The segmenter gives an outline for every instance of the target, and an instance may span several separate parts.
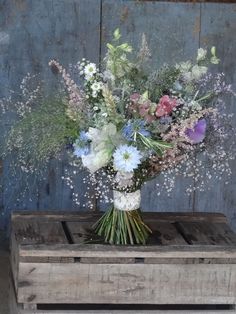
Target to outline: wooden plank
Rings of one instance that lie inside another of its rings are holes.
[[[103,311],[105,310],[99,311],[72,311],[70,310],[66,312],[64,311],[53,311],[52,314],[217,314],[225,314],[236,313],[236,311],[234,310],[216,310],[218,311],[213,310],[199,311],[195,310],[181,311],[172,310],[168,311],[157,311],[153,310],[149,311],[143,310],[145,311],[122,311],[124,310],[118,311],[120,310],[114,311]],[[38,310],[36,311],[27,311],[21,312],[18,314],[50,314],[50,312],[42,310]]]
[[[180,222],[176,224],[180,232],[181,232],[188,243],[194,245],[206,245],[204,244],[213,245],[228,245],[226,244],[236,245],[236,236],[234,232],[230,228],[227,224],[218,223],[204,222]]]
[[[56,58],[67,68],[70,63],[75,64],[84,57],[94,62],[99,62],[100,40],[100,16],[101,0],[75,0],[71,1],[63,0],[19,1],[10,0],[0,1],[1,13],[0,22],[1,26],[0,55],[1,82],[0,91],[1,96],[7,96],[10,90],[14,90],[18,96],[20,83],[26,74],[38,75],[38,79],[42,79],[45,94],[53,96],[53,91],[60,89],[58,85],[60,78],[54,76],[48,66],[49,59]],[[9,218],[8,213],[13,209],[47,209],[52,208],[74,210],[78,209],[78,205],[72,200],[72,191],[61,178],[65,173],[66,167],[72,176],[76,188],[79,192],[79,200],[82,206],[86,200],[83,195],[86,191],[86,185],[82,183],[85,175],[84,171],[73,176],[73,169],[68,166],[65,156],[61,156],[61,160],[52,160],[45,172],[45,183],[34,177],[30,177],[25,187],[25,176],[10,176],[11,170],[8,158],[4,172],[0,180],[4,183],[3,195],[0,199],[4,200],[3,208],[6,213],[0,220],[4,220],[4,224]],[[4,116],[2,133],[9,129],[5,124],[10,120],[10,127],[14,121],[8,113]],[[69,21],[66,25],[63,21]],[[16,47],[18,52],[16,57]]]
[[[221,61],[219,65],[213,68],[219,73],[224,72],[226,75],[225,79],[227,83],[231,84],[234,91],[236,90],[236,82],[235,59],[236,52],[235,29],[235,19],[236,11],[235,4],[211,3],[201,4],[201,21],[200,44],[203,47],[207,47],[216,46],[217,54]],[[230,162],[232,173],[231,177],[223,176],[223,180],[220,180],[214,176],[209,184],[210,190],[206,189],[204,192],[196,191],[195,196],[195,203],[194,207],[195,211],[202,211],[211,212],[209,211],[223,212],[228,218],[233,229],[236,230],[236,218],[235,214],[236,194],[236,159]],[[225,98],[226,102],[225,114],[236,114],[235,97],[234,96]],[[227,140],[226,153],[228,147],[231,149],[232,142]],[[236,119],[232,118],[232,126],[236,128]],[[232,138],[236,135],[233,133]]]
[[[15,234],[12,231],[11,235],[10,250],[11,254],[10,255],[11,273],[13,278],[14,286],[15,291],[17,291],[18,287],[17,285],[18,281],[19,263],[19,248],[18,244],[16,240]]]
[[[15,234],[17,243],[20,244],[59,244],[59,243],[63,244],[69,243],[64,232],[61,222],[55,221],[47,222],[34,219],[28,219],[24,220],[15,221],[13,225],[13,233]]]
[[[152,244],[169,245],[174,245],[181,244],[186,245],[187,243],[181,235],[177,230],[173,224],[166,222],[153,221],[148,223],[149,227],[152,229],[152,234],[150,237],[150,241]],[[91,224],[83,222],[84,223],[78,222],[67,222],[67,226],[74,244],[82,244],[87,241],[92,240],[92,235]]]
[[[140,48],[141,39],[143,32],[146,36],[147,40],[152,56],[150,62],[150,69],[158,68],[164,64],[175,64],[176,62],[191,59],[196,53],[199,43],[200,3],[179,3],[175,5],[172,3],[157,1],[135,1],[115,0],[117,1],[104,0],[102,3],[102,54],[104,57],[106,50],[106,43],[111,41],[113,30],[119,27],[122,34],[122,40],[130,42],[137,52]],[[193,194],[187,195],[185,191],[193,182],[192,178],[184,179],[177,176],[175,186],[172,192],[168,193],[163,187],[164,179],[163,173],[155,179],[148,182],[143,186],[141,208],[145,211],[191,211],[193,206]]]
[[[223,258],[236,258],[236,246],[231,245],[225,246],[199,245],[189,246],[191,245],[169,246],[125,246],[125,247],[106,245],[97,245],[93,244],[79,245],[75,244],[67,245],[21,245],[19,249],[19,256],[22,257],[77,257],[94,257],[115,258],[113,257],[122,258],[153,258]]]
[[[55,211],[14,211],[11,216],[13,221],[17,219],[31,219],[38,218],[47,220],[70,221],[92,221],[101,217],[102,212],[98,213],[85,212]],[[227,221],[225,215],[220,213],[214,213],[198,212],[194,213],[176,212],[177,213],[169,212],[143,212],[142,215],[145,221],[167,221],[171,222],[182,221],[207,221],[216,222],[221,223],[219,222],[226,223]]]
[[[136,264],[132,265],[126,264],[82,264],[78,263],[70,264],[54,264],[20,263],[19,278],[18,303],[75,303],[112,304],[116,303],[125,304],[215,304],[234,304],[236,301],[235,289],[236,285],[236,265],[212,265],[200,264],[172,265]]]
[[[185,240],[180,233],[179,233],[174,224],[168,222],[164,222],[154,221],[151,223],[150,221],[148,224],[152,231],[152,235],[150,236],[150,240],[152,244],[169,245],[185,245],[187,244]]]
[[[70,310],[66,311],[64,310],[60,311],[60,310],[51,311],[52,314],[230,314],[234,313],[235,314],[236,312],[235,310],[219,310],[214,310],[162,310],[132,310],[101,310]],[[21,311],[18,313],[10,313],[13,314],[50,314],[50,311],[46,310],[38,310],[34,311]]]
[[[73,243],[78,244],[82,244],[90,241],[91,240],[92,240],[91,234],[92,232],[91,227],[92,229],[92,223],[90,222],[68,221],[67,223],[66,221],[66,226],[73,242]]]

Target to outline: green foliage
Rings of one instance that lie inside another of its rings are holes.
[[[169,66],[165,66],[150,76],[146,84],[146,88],[149,92],[150,98],[151,99],[156,102],[163,94],[164,93],[168,92],[173,86],[174,82],[175,82],[179,75],[179,70],[174,67]]]
[[[76,138],[78,134],[78,128],[76,123],[67,117],[65,111],[66,107],[62,100],[56,99],[48,99],[24,116],[23,119],[18,122],[13,126],[6,143],[6,151],[10,152],[14,152],[17,154],[19,163],[26,163],[30,167],[35,168],[38,164],[45,163],[52,157],[56,156],[63,148],[66,144]]]
[[[133,65],[132,64],[127,58],[127,54],[132,52],[132,47],[127,43],[125,43],[119,44],[119,40],[121,37],[120,33],[118,29],[116,29],[114,33],[113,44],[109,43],[107,44],[108,52],[107,50],[106,63],[106,70],[110,72],[114,77],[115,80],[120,79],[125,76],[126,73],[131,69]]]
[[[144,223],[140,215],[138,210],[126,211],[117,210],[116,208],[112,207],[97,221],[93,227],[96,233],[100,236],[104,237],[104,240],[106,243],[118,245],[131,245],[140,244],[145,245],[147,240],[148,235],[152,233],[151,229]]]

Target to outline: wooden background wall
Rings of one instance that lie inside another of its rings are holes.
[[[177,3],[153,1],[118,0],[0,0],[0,96],[6,96],[10,89],[15,89],[27,72],[40,73],[41,78],[48,80],[48,89],[53,89],[55,85],[54,79],[47,65],[50,58],[58,58],[65,67],[70,63],[74,63],[83,57],[97,63],[104,55],[106,42],[111,38],[112,31],[116,28],[120,28],[124,38],[132,42],[135,48],[139,44],[142,33],[146,33],[152,53],[152,59],[153,65],[159,65],[165,62],[173,62],[192,57],[196,53],[197,47],[215,45],[222,61],[217,70],[227,72],[227,80],[233,83],[236,90],[236,4],[216,3]],[[174,192],[169,196],[162,193],[158,198],[155,185],[157,181],[161,184],[162,176],[146,185],[143,190],[143,209],[153,211],[215,211],[224,212],[230,220],[232,226],[236,229],[236,162],[232,163],[233,174],[228,185],[223,181],[219,182],[215,180],[211,190],[203,193],[195,192],[188,196],[184,193],[188,180],[178,179]],[[1,192],[0,197],[0,228],[5,227],[11,209],[52,209],[68,210],[76,209],[76,205],[72,202],[72,192],[60,178],[64,173],[64,162],[51,161],[46,182],[40,186],[40,193],[36,194],[34,185],[25,197],[17,202],[14,190],[9,184],[8,162],[4,161],[0,173]],[[236,100],[230,99],[228,104],[229,112],[236,111]],[[9,127],[5,120],[1,120],[0,135]],[[81,183],[81,176],[77,179],[78,187]]]

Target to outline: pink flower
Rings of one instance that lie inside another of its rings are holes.
[[[139,93],[133,93],[130,97],[131,102],[137,103],[139,100],[141,96]]]
[[[172,111],[177,105],[177,100],[173,98],[171,98],[167,95],[165,95],[161,97],[157,106],[156,113],[155,113],[157,117],[161,117],[167,115],[169,115]]]
[[[144,118],[144,120],[148,123],[150,123],[156,119],[155,116],[151,115],[150,112],[151,106],[151,102],[147,100],[143,103],[139,105],[138,109],[139,111],[139,115]]]

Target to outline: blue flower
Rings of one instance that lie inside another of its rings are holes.
[[[115,151],[113,155],[113,157],[114,169],[121,172],[132,172],[135,168],[136,170],[141,162],[141,160],[142,156],[140,152],[136,147],[132,146],[124,145],[120,145]]]
[[[89,139],[87,133],[85,131],[81,131],[79,136],[78,138],[73,145],[74,151],[75,152],[73,152],[76,157],[81,157],[89,154],[90,150]]]
[[[74,145],[74,152],[73,152],[76,157],[80,157],[88,155],[90,151],[90,147],[89,146],[81,147],[82,148],[78,147],[76,149]]]
[[[83,131],[81,131],[79,137],[80,141],[86,142],[90,139],[89,138],[87,134],[87,132]]]
[[[123,137],[129,141],[133,141],[136,136],[136,134],[141,134],[146,137],[148,137],[150,136],[150,132],[149,131],[145,129],[145,124],[146,124],[144,120],[138,119],[139,120],[132,121],[128,121],[126,125],[123,127],[122,132]]]

